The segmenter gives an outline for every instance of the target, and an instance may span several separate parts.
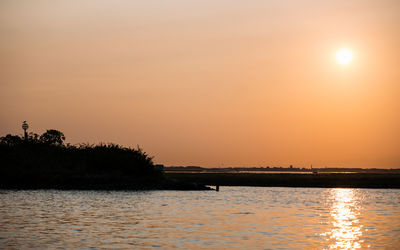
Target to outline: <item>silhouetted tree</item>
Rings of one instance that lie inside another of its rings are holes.
[[[8,134],[0,139],[0,189],[4,187],[25,188],[23,187],[48,188],[60,187],[71,188],[115,188],[120,189],[128,187],[137,189],[161,187],[168,184],[164,178],[162,171],[155,168],[151,157],[139,147],[136,149],[124,147],[120,145],[111,143],[94,145],[86,143],[75,146],[65,143],[65,137],[63,133],[51,128],[41,135],[31,132],[26,137]]]
[[[22,138],[17,135],[6,134],[8,135],[5,136],[0,138],[0,144],[5,144],[10,146],[14,146],[21,143],[23,141]]]
[[[65,137],[63,133],[57,130],[51,129],[49,130],[48,130],[40,136],[40,141],[43,143],[47,144],[62,145],[65,139]]]
[[[28,134],[28,141],[32,143],[40,143],[40,136],[38,134],[31,132]]]

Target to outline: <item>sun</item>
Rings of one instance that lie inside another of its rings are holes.
[[[342,49],[340,49],[336,54],[336,59],[339,64],[343,65],[347,65],[351,63],[353,59],[353,54],[351,50],[344,48]]]

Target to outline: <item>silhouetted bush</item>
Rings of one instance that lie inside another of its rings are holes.
[[[3,183],[7,182],[20,183],[49,183],[62,182],[68,180],[75,182],[81,182],[97,180],[102,183],[113,182],[117,183],[121,180],[137,181],[135,182],[157,181],[163,179],[161,172],[155,168],[151,158],[140,148],[134,149],[121,146],[117,144],[102,144],[96,145],[82,144],[77,146],[73,146],[69,144],[64,145],[65,136],[62,132],[55,130],[48,130],[40,137],[36,134],[30,133],[27,139],[18,136],[9,134],[0,138],[0,179]]]
[[[0,144],[3,145],[13,146],[21,144],[22,140],[19,136],[15,135],[8,134],[5,136],[0,138]]]
[[[49,130],[48,130],[40,136],[39,140],[43,143],[47,144],[62,145],[65,139],[65,137],[63,133],[57,130],[51,129]]]

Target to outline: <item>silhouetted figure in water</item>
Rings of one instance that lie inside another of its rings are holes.
[[[219,185],[216,185],[216,191],[219,192]]]

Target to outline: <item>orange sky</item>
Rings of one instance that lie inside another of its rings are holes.
[[[159,163],[170,165],[199,165],[208,167],[229,166],[304,166],[400,168],[400,1],[367,0],[351,1],[290,1],[286,0],[260,1],[177,1],[152,0],[146,1],[110,0],[96,1],[46,0],[36,1],[2,0],[0,4],[0,136],[10,133],[22,133],[21,122],[27,120],[33,132],[42,133],[47,129],[54,128],[63,131],[69,143],[88,142],[113,142],[128,146],[140,145]],[[344,46],[354,52],[354,61],[345,67],[335,61],[336,52]]]

